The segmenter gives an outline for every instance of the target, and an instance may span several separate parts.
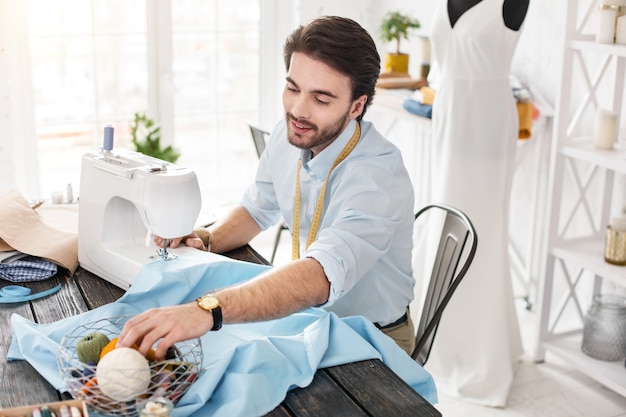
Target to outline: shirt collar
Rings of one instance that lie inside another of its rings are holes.
[[[302,164],[306,171],[318,177],[325,177],[340,153],[351,138],[356,128],[357,121],[352,118],[342,133],[327,147],[318,154],[315,158],[311,159],[311,150],[301,150],[301,158]]]

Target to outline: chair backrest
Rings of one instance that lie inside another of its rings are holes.
[[[254,144],[258,157],[260,158],[265,148],[266,138],[269,136],[269,132],[256,126],[249,124],[249,126]]]
[[[441,211],[445,216],[438,244],[431,275],[420,319],[416,333],[416,346],[411,356],[421,365],[425,364],[429,356],[438,326],[445,308],[460,282],[465,275],[474,257],[477,246],[477,234],[469,218],[461,211],[453,207],[441,204],[432,204],[424,207],[415,214],[415,223],[426,212]]]

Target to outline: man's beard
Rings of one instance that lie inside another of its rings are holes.
[[[348,111],[332,125],[328,126],[321,130],[314,124],[307,122],[301,122],[290,113],[286,113],[286,117],[288,136],[289,143],[299,148],[309,150],[332,141],[340,135],[349,121]],[[316,134],[310,139],[308,143],[300,143],[296,140],[300,135],[292,131],[290,124],[291,122],[295,122],[313,130]]]

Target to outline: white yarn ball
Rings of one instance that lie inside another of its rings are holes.
[[[151,377],[151,373],[149,364],[146,358],[136,350],[132,348],[116,348],[107,353],[99,362],[96,371],[96,377],[99,388],[106,395],[117,401],[123,402],[132,400],[139,395],[145,392],[149,386]]]

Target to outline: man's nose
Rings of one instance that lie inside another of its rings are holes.
[[[294,99],[291,106],[291,112],[295,118],[300,119],[305,119],[310,117],[311,109],[311,101],[302,95]]]

